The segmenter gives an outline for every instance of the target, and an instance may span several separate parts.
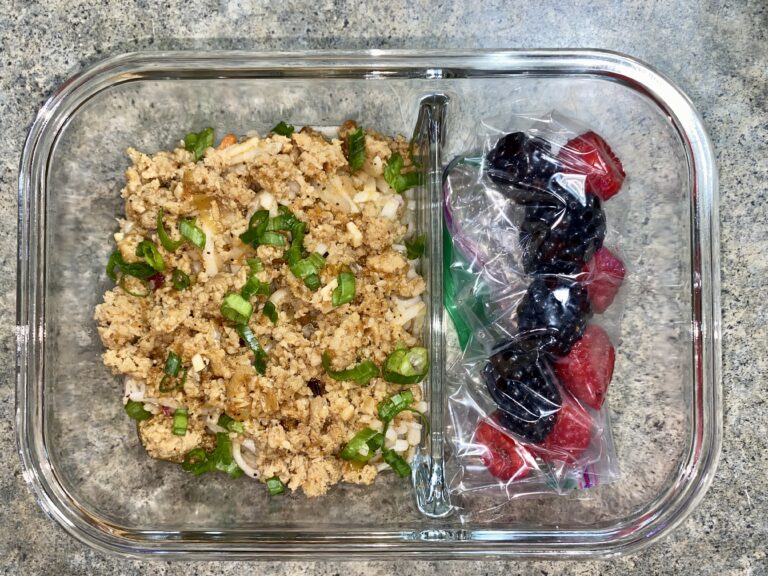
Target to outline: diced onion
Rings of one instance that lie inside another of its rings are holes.
[[[407,451],[410,446],[410,445],[407,440],[401,439],[399,439],[395,442],[393,450],[398,453],[401,453]]]
[[[381,216],[390,220],[397,220],[397,212],[401,202],[398,202],[397,197],[393,197],[386,202],[383,207],[381,211]]]
[[[361,232],[354,222],[349,221],[346,226],[347,230],[351,236],[351,242],[353,247],[359,247],[362,243],[363,237]]]
[[[203,357],[198,353],[193,356],[191,360],[192,365],[194,372],[199,372],[204,369],[206,365]]]
[[[287,288],[281,288],[272,293],[268,300],[274,304],[277,308],[289,294]]]

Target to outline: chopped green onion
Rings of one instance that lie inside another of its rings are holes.
[[[289,137],[292,135],[295,129],[293,125],[287,124],[283,121],[281,121],[270,131],[282,136]]]
[[[257,341],[255,336],[250,328],[247,324],[238,325],[237,327],[238,334],[255,355],[254,367],[259,375],[264,375],[266,372],[266,364],[267,354]]]
[[[291,231],[294,226],[299,222],[298,218],[285,206],[279,206],[280,214],[276,217],[270,219],[267,228],[270,231]]]
[[[389,382],[402,385],[414,384],[419,382],[424,379],[429,369],[428,353],[425,347],[415,347],[411,349],[400,348],[394,351],[385,361],[383,368],[383,378]]]
[[[163,224],[164,210],[160,208],[157,215],[156,226],[158,236],[162,245],[166,251],[173,252],[179,248],[184,242],[184,237],[174,242],[169,236]]]
[[[247,323],[252,313],[253,309],[252,305],[239,294],[235,293],[228,293],[225,297],[220,307],[221,314],[227,319],[238,324],[243,324]]]
[[[399,477],[404,478],[410,475],[411,469],[408,463],[399,455],[393,450],[385,450],[382,455],[384,460],[395,472]]]
[[[351,171],[354,172],[358,170],[363,166],[365,159],[365,135],[361,127],[347,136],[347,153],[349,166]]]
[[[242,470],[238,467],[232,456],[232,446],[228,434],[220,432],[216,434],[216,448],[210,457],[214,463],[214,468],[228,474],[233,478],[237,478],[243,474]]]
[[[396,415],[405,410],[413,403],[414,399],[413,393],[407,390],[395,394],[386,400],[378,404],[377,409],[378,415],[380,420],[386,423],[390,422]]]
[[[258,244],[262,245],[279,246],[285,246],[287,243],[286,237],[278,232],[268,230],[259,235],[257,240]]]
[[[152,418],[153,414],[150,412],[144,409],[142,402],[132,401],[134,400],[129,400],[124,408],[127,415],[131,418],[137,421],[143,421]]]
[[[312,274],[304,278],[304,284],[309,290],[313,292],[319,289],[321,285],[320,277],[316,274]]]
[[[306,223],[299,221],[292,227],[291,231],[292,239],[290,248],[285,252],[284,257],[286,261],[289,265],[293,265],[300,260],[302,256],[303,242],[307,229]]]
[[[279,495],[285,491],[285,487],[283,483],[279,477],[275,476],[267,480],[266,483],[267,489],[270,496]]]
[[[273,324],[277,324],[278,320],[278,313],[275,305],[272,301],[267,301],[264,305],[262,312]]]
[[[340,306],[350,302],[355,298],[356,292],[356,280],[353,274],[349,272],[340,272],[337,278],[338,286],[333,290],[332,297],[332,302],[333,306]]]
[[[179,269],[175,269],[172,274],[172,284],[175,289],[181,291],[186,289],[191,285],[191,280],[189,276],[183,271]]]
[[[408,260],[414,260],[420,258],[424,254],[426,246],[426,234],[422,234],[413,239],[412,241],[406,240],[405,244],[407,252],[407,256]]]
[[[179,436],[185,436],[187,432],[188,422],[188,410],[184,408],[180,408],[175,410],[173,415],[172,434]]]
[[[143,298],[148,296],[152,291],[148,281],[137,277],[137,281],[141,283],[144,287],[146,291],[142,293],[136,292],[129,289],[126,285],[126,276],[121,276],[118,283],[119,287],[131,296]]]
[[[325,258],[320,254],[316,252],[312,252],[307,256],[306,260],[310,262],[314,267],[316,273],[323,269],[326,263]]]
[[[261,281],[254,275],[251,275],[241,289],[240,293],[244,299],[249,300],[255,295],[263,295],[268,296],[270,293],[270,283]]]
[[[180,379],[173,375],[166,373],[162,378],[159,384],[159,392],[164,393],[182,389],[187,377],[188,369],[184,368]]]
[[[380,373],[378,368],[372,361],[368,360],[362,362],[349,369],[337,371],[332,370],[331,365],[331,358],[327,351],[322,354],[322,364],[325,371],[332,379],[340,381],[351,381],[363,386],[367,386],[371,379],[378,377]]]
[[[315,274],[317,271],[313,263],[306,258],[298,261],[290,265],[290,270],[293,274],[295,276],[302,279],[312,274]]]
[[[195,219],[182,219],[179,226],[180,234],[199,248],[204,249],[206,242],[206,235],[195,223]]]
[[[125,262],[119,250],[115,250],[110,256],[106,268],[106,272],[109,278],[114,282],[118,282],[118,272],[125,276],[131,276],[136,278],[145,280],[157,272],[154,268],[145,262],[129,263]]]
[[[383,434],[368,427],[366,427],[357,433],[352,438],[341,451],[340,456],[344,460],[364,463],[370,460],[378,449],[383,446],[384,440]]]
[[[245,432],[244,426],[242,422],[237,421],[225,414],[222,414],[219,418],[217,423],[220,427],[224,428],[229,431],[241,434]]]
[[[170,351],[166,361],[164,370],[165,374],[174,377],[178,376],[181,366],[181,359],[179,355],[172,351]]]
[[[239,237],[242,242],[246,244],[250,244],[255,246],[258,242],[260,236],[266,231],[269,221],[269,212],[266,210],[259,210],[252,215],[249,221],[248,229],[243,233]]]
[[[144,259],[148,265],[152,267],[156,271],[161,272],[165,270],[165,262],[156,245],[152,242],[148,240],[142,240],[136,247],[135,255]]]
[[[247,258],[247,263],[252,273],[256,273],[260,272],[264,270],[264,266],[261,260],[257,257],[253,257],[251,258]]]
[[[213,462],[209,460],[209,456],[203,448],[198,447],[191,450],[186,454],[182,463],[182,469],[197,476],[210,471],[213,470]]]
[[[189,151],[194,153],[195,159],[197,162],[202,158],[206,149],[213,146],[214,140],[214,133],[213,128],[209,127],[198,133],[191,132],[187,134],[184,139],[185,148]]]
[[[408,189],[416,186],[421,183],[421,178],[419,172],[411,172],[404,174],[400,174],[404,166],[404,161],[402,157],[399,153],[393,153],[384,169],[384,177],[387,182],[397,193],[401,193]]]

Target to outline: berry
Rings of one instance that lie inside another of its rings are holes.
[[[622,284],[625,274],[625,267],[622,261],[607,248],[603,247],[596,251],[593,257],[582,269],[584,273],[583,280],[586,286],[593,311],[599,314],[603,313],[612,303]]]
[[[551,154],[551,145],[541,138],[527,136],[524,132],[516,132],[505,135],[500,139],[486,157],[488,165],[488,175],[494,182],[504,185],[502,192],[518,203],[528,203],[547,196],[547,184],[554,173],[558,171],[559,165]]]
[[[574,397],[596,410],[600,409],[604,401],[606,392],[612,378],[615,359],[615,350],[606,332],[599,326],[590,323],[581,339],[573,347],[568,355],[555,361],[553,367],[560,382]]]
[[[543,273],[564,274],[576,274],[602,245],[606,231],[605,216],[599,199],[590,193],[581,198],[568,192],[553,181],[550,185],[551,196],[549,201],[526,206],[525,217],[520,229],[520,242],[523,250],[522,261],[525,272],[531,274]],[[562,202],[554,199],[561,198]]]
[[[523,438],[534,443],[541,442],[550,432],[554,424],[555,416],[560,405],[560,395],[554,375],[543,359],[533,360],[526,354],[519,355],[515,350],[505,350],[496,353],[484,371],[486,385],[491,396],[499,408],[497,415],[498,423]],[[494,365],[502,366],[502,370],[498,371],[494,369]]]
[[[599,196],[603,201],[607,201],[619,191],[626,176],[621,162],[603,138],[594,132],[589,131],[567,142],[556,157],[563,165],[565,171],[575,174],[581,174],[585,176],[585,191]]]
[[[488,422],[482,421],[475,431],[474,442],[483,446],[482,460],[491,474],[502,481],[519,480],[526,477],[533,466],[533,458],[525,448],[510,436]]]
[[[530,337],[537,338],[542,349],[557,356],[563,356],[568,354],[573,344],[582,337],[589,317],[591,317],[591,310],[587,292],[583,285],[571,279],[551,276],[535,278],[528,287],[526,293],[517,308],[518,328],[521,333],[530,333]]]
[[[553,429],[543,442],[539,446],[536,452],[544,461],[564,461],[572,464],[579,459],[591,442],[593,422],[589,414],[571,398],[563,398],[562,408],[558,411]]]

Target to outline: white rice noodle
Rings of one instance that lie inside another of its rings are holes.
[[[224,428],[218,425],[218,420],[221,413],[218,412],[207,414],[205,422],[208,429],[215,433],[227,433],[228,431]]]
[[[214,233],[210,226],[208,226],[201,218],[200,226],[206,236],[206,242],[202,252],[202,259],[205,271],[209,278],[215,277],[219,271],[219,263],[216,255],[214,241]]]
[[[255,479],[259,477],[258,471],[249,464],[244,457],[241,451],[241,443],[236,440],[232,442],[232,455],[235,461],[247,476]]]
[[[269,154],[276,155],[282,150],[283,142],[262,140],[257,137],[254,137],[237,144],[228,147],[222,150],[216,150],[215,155],[226,165],[231,166],[237,164],[251,162],[263,154]]]

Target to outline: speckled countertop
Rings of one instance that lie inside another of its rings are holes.
[[[416,574],[630,574],[767,574],[768,508],[768,437],[766,429],[768,385],[768,311],[762,286],[768,274],[768,162],[768,7],[763,1],[713,0],[659,2],[644,0],[576,2],[544,0],[532,3],[430,1],[373,3],[287,0],[274,9],[265,3],[177,1],[51,1],[43,3],[0,0],[0,261],[4,272],[0,277],[0,453],[4,455],[0,476],[0,569],[7,574],[239,574],[244,573],[309,574],[383,574],[395,571]],[[103,556],[76,542],[41,512],[22,479],[14,438],[14,342],[17,167],[24,136],[39,106],[65,78],[103,57],[137,49],[182,48],[220,48],[283,49],[371,47],[445,48],[478,47],[591,47],[615,50],[638,57],[670,76],[687,92],[702,115],[714,143],[720,171],[722,265],[724,434],[722,458],[713,486],[696,512],[675,532],[639,555],[602,562],[571,563],[431,562],[386,562],[253,564],[213,563],[144,563]]]

